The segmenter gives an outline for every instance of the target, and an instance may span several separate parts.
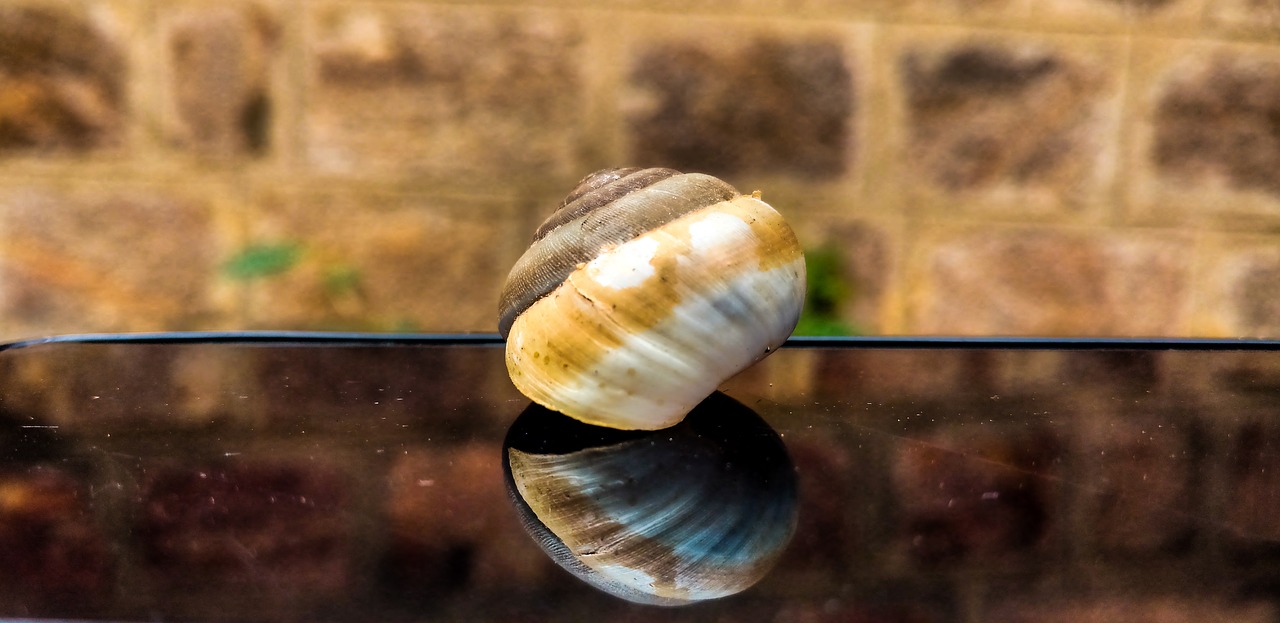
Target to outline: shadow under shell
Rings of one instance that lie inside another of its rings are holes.
[[[778,435],[752,410],[718,391],[698,405],[679,425],[656,431],[623,431],[587,425],[532,403],[510,427],[503,448],[503,464],[509,493],[527,531],[557,564],[599,589],[628,601],[658,605],[679,605],[736,594],[758,582],[775,563],[794,533],[797,514],[797,491],[794,467]]]

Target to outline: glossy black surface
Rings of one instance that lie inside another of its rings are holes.
[[[733,597],[672,609],[626,603],[582,583],[554,565],[523,530],[507,499],[502,472],[502,440],[527,403],[507,381],[500,344],[493,336],[382,336],[307,334],[172,334],[151,336],[89,336],[27,342],[0,351],[0,616],[146,620],[768,620],[773,621],[1276,620],[1280,599],[1280,347],[1275,342],[907,339],[798,340],[724,386],[724,391],[759,414],[780,436],[796,466],[800,497],[797,531],[777,567],[757,585]]]

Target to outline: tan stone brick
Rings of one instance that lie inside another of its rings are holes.
[[[1207,16],[1210,22],[1230,32],[1273,34],[1280,32],[1280,0],[1219,0],[1208,4]]]
[[[1158,224],[1187,223],[1249,227],[1280,222],[1280,175],[1280,133],[1270,121],[1280,109],[1280,50],[1272,46],[1230,45],[1200,41],[1146,40],[1134,48],[1133,137],[1129,149],[1128,199],[1131,220]]]
[[[276,57],[280,27],[277,18],[261,4],[235,3],[228,5],[167,5],[161,8],[159,20],[164,57],[166,120],[167,136],[172,143],[205,154],[223,156],[240,153],[260,153],[269,147],[272,117],[277,107],[269,88],[270,68]]]
[[[123,49],[122,34],[106,11],[89,11],[83,4],[20,3],[0,5],[0,114],[0,152],[85,151],[118,144],[122,141],[127,108],[127,51]]]
[[[801,2],[791,2],[782,8],[783,14],[792,15],[801,10],[809,10],[823,14],[832,14],[851,19],[872,19],[883,22],[970,24],[1003,23],[1016,24],[1025,22],[1033,0],[853,0],[805,0]]]
[[[883,195],[906,210],[950,215],[968,211],[1004,217],[1094,219],[1103,215],[1116,157],[1122,70],[1115,60],[1124,56],[1120,43],[1108,39],[1042,35],[1014,35],[989,31],[916,28],[897,32],[889,45],[896,73],[892,83],[896,90],[887,121],[891,126],[892,160],[883,179]]]
[[[1145,34],[1153,31],[1170,32],[1197,32],[1201,20],[1204,0],[1033,0],[1033,17],[1053,24],[1054,28],[1069,27],[1092,33],[1104,32],[1127,33],[1132,28],[1137,28]]]
[[[8,338],[46,333],[210,328],[220,324],[221,310],[210,286],[221,249],[223,232],[216,223],[212,209],[208,189],[176,191],[164,187],[133,183],[73,184],[36,182],[0,182],[0,232],[5,243],[0,248],[4,294],[0,299],[0,315],[5,321],[3,332]]]
[[[842,33],[793,33],[749,29],[732,38],[707,36],[707,31],[720,32],[725,26],[716,23],[701,30],[687,27],[638,40],[629,50],[627,96],[624,102],[630,158],[633,162],[729,175],[766,171],[808,178],[837,178],[846,173],[854,158],[853,116],[857,77],[853,73]]]
[[[466,9],[403,4],[385,5],[307,4],[314,39],[309,42],[310,70],[305,127],[307,160],[316,170],[338,173],[429,173],[446,180],[454,176],[575,176],[580,137],[576,131],[584,111],[578,55],[581,37],[574,22],[560,14],[526,11]]]
[[[1200,295],[1197,301],[1197,315],[1196,332],[1205,335],[1231,337],[1280,337],[1280,245],[1272,239],[1251,237],[1243,239],[1223,238],[1208,255],[1200,276]]]
[[[1169,336],[1186,334],[1190,310],[1190,241],[1180,236],[1015,228],[960,233],[923,240],[918,248],[920,279],[915,285],[912,330],[926,334],[992,335]]]
[[[249,325],[258,327],[395,331],[496,331],[497,299],[506,275],[516,258],[510,242],[517,239],[511,204],[505,201],[462,199],[432,195],[334,189],[330,192],[285,190],[266,193],[252,227],[250,245],[281,245],[292,250],[281,274],[245,278],[249,299]]]

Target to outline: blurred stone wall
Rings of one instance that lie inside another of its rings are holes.
[[[1280,334],[1280,10],[1278,0],[784,0],[618,3],[608,9],[576,0],[530,2],[314,1],[0,0],[0,338],[92,331],[270,328],[451,331],[495,329],[496,291],[535,226],[583,174],[619,164],[665,165],[720,174],[745,191],[759,189],[794,222],[807,248],[835,252],[836,314],[854,332],[898,334],[1273,336]]]

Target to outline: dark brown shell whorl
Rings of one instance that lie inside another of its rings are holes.
[[[517,316],[538,300],[558,287],[579,264],[592,261],[602,247],[622,244],[693,211],[739,196],[738,191],[725,182],[704,174],[683,174],[675,170],[660,168],[619,168],[599,171],[584,178],[552,215],[537,228],[532,245],[513,267],[501,296],[499,308],[499,332],[505,338]]]

